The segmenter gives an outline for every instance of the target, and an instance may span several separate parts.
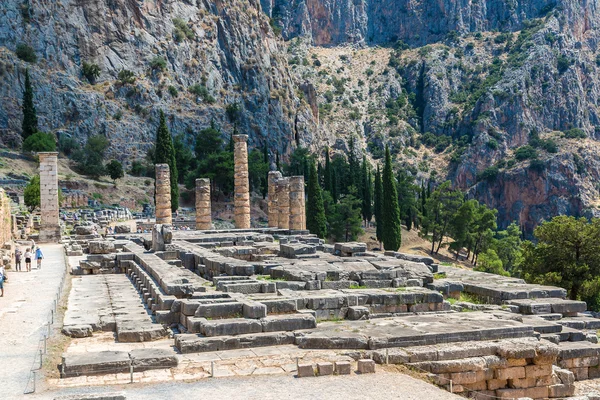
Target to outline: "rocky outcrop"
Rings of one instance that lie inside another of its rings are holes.
[[[82,143],[90,135],[103,134],[112,142],[111,155],[128,160],[142,157],[154,139],[159,108],[165,110],[171,133],[193,135],[215,120],[227,138],[235,122],[240,133],[249,133],[251,146],[267,142],[272,150],[285,154],[316,130],[310,106],[298,98],[279,45],[257,1],[175,1],[153,0],[141,2],[122,0],[81,1],[77,0],[24,2],[19,0],[7,0],[0,4],[0,95],[0,131],[20,132],[21,113],[20,104],[25,68],[29,68],[34,85],[36,105],[41,129],[63,135],[70,135]],[[38,62],[34,64],[18,60],[14,52],[19,43],[26,43],[34,49]],[[82,73],[83,62],[98,64],[101,75],[91,85]],[[116,76],[123,69],[132,71],[137,79],[131,84],[121,84]],[[187,90],[194,85],[198,85],[194,95]]]
[[[524,20],[542,16],[557,6],[557,0],[482,0],[478,1],[456,0],[419,0],[415,1],[399,0],[261,0],[264,11],[279,24],[285,37],[310,36],[315,45],[323,46],[354,43],[383,44],[402,40],[413,45],[422,45],[444,39],[451,31],[460,34],[496,30],[519,30]]]

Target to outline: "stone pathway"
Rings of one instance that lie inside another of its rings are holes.
[[[121,392],[128,400],[200,398],[238,400],[268,400],[295,399],[336,400],[340,399],[351,400],[377,399],[428,400],[458,400],[463,398],[445,391],[425,382],[406,375],[392,372],[379,371],[374,374],[318,377],[312,378],[295,378],[291,374],[279,375],[217,378],[191,382],[176,382],[153,384],[142,383],[104,387],[86,387],[62,389],[51,393],[54,396],[87,393],[110,393]]]
[[[41,270],[35,269],[35,263],[31,272],[24,272],[8,271],[9,282],[5,284],[5,296],[0,298],[0,374],[2,382],[1,397],[5,399],[22,398],[40,341],[46,330],[45,325],[48,321],[57,291],[65,270],[65,262],[62,245],[41,245],[45,258]]]

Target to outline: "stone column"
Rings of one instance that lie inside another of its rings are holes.
[[[276,190],[277,203],[278,213],[278,228],[283,229],[290,229],[290,211],[289,178],[282,178],[277,181]]]
[[[277,203],[276,184],[277,180],[282,178],[282,174],[278,171],[270,171],[268,174],[268,203],[267,201],[268,209],[268,227],[278,227],[278,212]]]
[[[156,178],[155,198],[156,214],[156,224],[165,224],[172,225],[171,197],[170,172],[168,164],[156,164],[155,168]]]
[[[246,229],[250,228],[250,198],[249,187],[248,164],[247,135],[233,135],[234,145],[234,162],[235,166],[234,175],[234,217],[236,228],[241,229]]]
[[[212,226],[211,214],[210,179],[206,178],[196,179],[196,230],[210,230]]]
[[[41,215],[39,237],[39,242],[59,242],[61,235],[59,220],[58,175],[58,152],[40,152],[38,154],[40,165],[40,203]]]
[[[304,176],[294,176],[289,178],[289,209],[290,217],[289,230],[303,230],[305,225],[304,194]]]

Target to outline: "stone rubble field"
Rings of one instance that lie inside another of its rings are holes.
[[[84,228],[63,239],[74,276],[62,333],[73,338],[59,365],[61,378],[53,381],[57,387],[125,383],[132,377],[141,382],[200,379],[211,376],[233,376],[291,374],[301,377],[376,372],[376,364],[402,364],[449,391],[474,398],[567,398],[574,395],[577,381],[600,378],[600,350],[596,334],[600,321],[587,312],[585,302],[567,300],[565,289],[529,284],[519,280],[436,264],[430,257],[392,252],[369,252],[362,242],[327,244],[305,231],[270,228],[222,231],[173,231],[164,251],[151,250],[152,234],[138,234],[123,230],[104,239]],[[464,292],[477,303],[458,301]]]

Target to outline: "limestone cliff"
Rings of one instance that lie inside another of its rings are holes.
[[[92,134],[105,134],[112,143],[111,155],[129,161],[144,154],[153,141],[159,108],[165,110],[172,134],[194,134],[214,120],[223,128],[223,136],[227,138],[235,122],[239,131],[250,135],[250,145],[261,145],[266,141],[273,152],[278,149],[283,155],[310,136],[315,129],[310,107],[298,98],[278,42],[257,0],[199,1],[149,0],[142,2],[127,0],[67,0],[63,1],[45,0],[34,1],[7,0],[0,3],[0,128],[6,141],[20,131],[20,103],[25,67],[30,69],[36,95],[35,100],[42,130],[71,136],[82,142]],[[15,49],[22,43],[32,46],[38,59],[37,63],[26,63],[15,57]],[[83,62],[100,66],[100,77],[91,85],[82,73]],[[134,84],[120,84],[117,77],[121,70],[133,71],[136,79]],[[197,85],[193,95],[188,89]]]

